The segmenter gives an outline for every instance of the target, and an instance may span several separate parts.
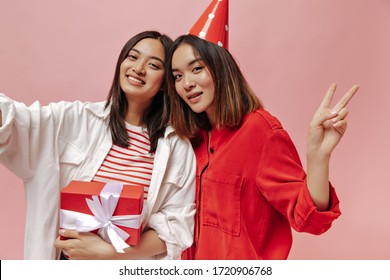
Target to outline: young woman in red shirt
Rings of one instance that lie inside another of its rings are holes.
[[[307,139],[307,174],[303,168],[295,147],[288,134],[277,119],[264,109],[261,102],[250,87],[229,51],[218,45],[193,35],[189,34],[181,36],[175,40],[168,62],[168,88],[171,112],[170,121],[179,136],[190,138],[197,158],[197,188],[196,197],[197,209],[193,247],[182,256],[183,259],[287,259],[292,243],[292,228],[297,231],[319,235],[328,230],[335,219],[340,215],[339,202],[334,189],[329,181],[329,163],[332,152],[341,139],[347,127],[346,117],[348,113],[346,106],[359,87],[354,85],[333,108],[330,104],[336,88],[335,84],[331,85],[310,124]]]

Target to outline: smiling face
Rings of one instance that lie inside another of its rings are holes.
[[[176,49],[172,57],[172,72],[175,82],[175,87],[176,91],[179,95],[193,111],[197,113],[206,112],[207,115],[210,121],[213,122],[213,104],[215,92],[214,80],[210,72],[202,59],[196,55],[192,46],[188,44],[184,43]]]
[[[160,89],[163,82],[165,69],[164,68],[164,64],[165,54],[163,44],[157,39],[147,38],[138,42],[129,52],[126,59],[121,63],[119,80],[121,88],[126,95],[128,100],[132,100],[151,101]]]

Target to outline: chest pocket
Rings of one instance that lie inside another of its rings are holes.
[[[60,137],[58,141],[59,153],[60,170],[61,178],[61,182],[66,181],[72,180],[74,174],[81,164],[85,158],[85,153],[79,149],[73,144]]]
[[[216,174],[207,173],[202,176],[201,189],[201,210],[203,214],[203,225],[216,227],[227,233],[236,236],[240,235],[241,215],[241,190],[244,179],[240,175],[220,173]]]
[[[181,166],[170,164],[168,164],[164,176],[163,180],[163,184],[174,185],[180,187],[182,187],[184,179],[182,168]]]

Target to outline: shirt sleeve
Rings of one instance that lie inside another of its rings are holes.
[[[151,215],[148,225],[156,231],[160,239],[165,242],[167,249],[167,253],[162,259],[178,259],[183,251],[192,245],[193,241],[195,206],[195,181],[196,163],[194,154],[191,146],[188,141],[179,140],[173,147],[170,160],[170,164],[165,173],[162,188],[171,188],[168,195],[159,211]],[[180,167],[179,169],[174,168],[173,166]]]
[[[282,129],[275,129],[270,132],[264,146],[258,168],[257,177],[257,185],[262,193],[273,207],[288,219],[290,225],[297,231],[315,234],[321,234],[326,231],[331,227],[332,223],[341,213],[339,207],[339,200],[334,189],[329,182],[330,200],[328,211],[319,211],[315,205],[310,195],[306,181],[306,174],[302,167],[301,161],[294,145],[286,131]]]
[[[37,101],[28,106],[23,103],[17,102],[0,93],[0,109],[2,113],[2,126],[0,129],[0,163],[24,181],[29,181],[35,174],[38,169],[44,174],[49,174],[58,169],[58,164],[59,155],[58,148],[60,144],[58,142],[59,133],[62,126],[73,127],[74,121],[79,118],[83,109],[83,103],[79,102],[65,102],[51,103],[47,106],[43,106]]]
[[[34,175],[34,169],[37,165],[40,151],[44,148],[48,148],[53,145],[48,138],[51,131],[50,124],[46,122],[49,117],[49,111],[42,108],[42,107],[37,101],[28,107],[25,104],[14,101],[4,95],[0,94],[0,108],[2,112],[3,119],[3,123],[0,129],[0,162],[18,177],[25,181]]]

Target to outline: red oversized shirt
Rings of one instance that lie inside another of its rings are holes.
[[[329,211],[319,212],[313,202],[307,188],[306,175],[295,147],[289,136],[278,120],[262,108],[245,117],[241,126],[237,129],[226,128],[218,130],[214,128],[211,132],[210,151],[207,150],[207,132],[203,131],[192,141],[197,160],[197,209],[194,246],[181,255],[183,259],[287,259],[292,243],[292,228],[300,232],[306,232],[318,235],[323,233],[331,227],[331,223],[340,215],[339,201],[332,186],[330,184],[330,200]]]

